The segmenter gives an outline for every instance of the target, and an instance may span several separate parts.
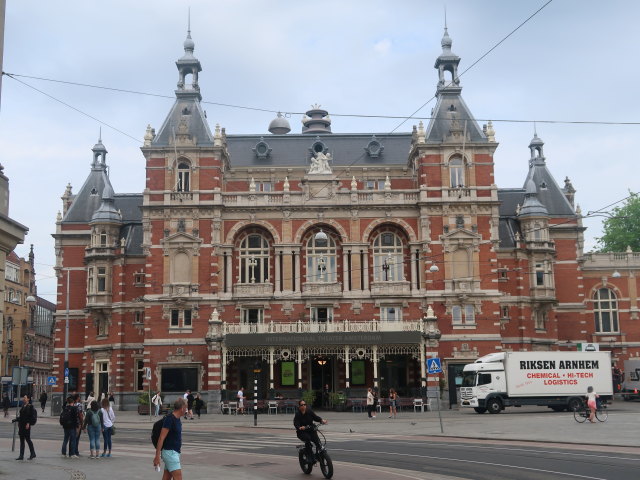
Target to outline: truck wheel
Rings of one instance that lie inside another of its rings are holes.
[[[486,412],[487,410],[486,408],[480,407],[474,407],[475,412],[479,413],[477,414],[482,414]]]
[[[497,414],[501,412],[502,408],[502,403],[497,399],[490,399],[486,404],[487,410],[492,414]]]
[[[572,411],[580,409],[583,405],[583,401],[579,398],[575,398],[575,397],[570,399],[568,403],[568,407],[569,411]]]

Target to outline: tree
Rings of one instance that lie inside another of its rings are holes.
[[[603,221],[603,236],[597,238],[601,252],[625,252],[629,246],[632,251],[636,252],[640,251],[640,195],[635,193],[630,192],[629,196],[621,207],[617,207],[613,209],[611,217]]]

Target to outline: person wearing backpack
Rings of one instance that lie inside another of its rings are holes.
[[[18,423],[20,443],[20,452],[19,457],[15,460],[24,460],[25,442],[29,447],[30,453],[29,460],[33,460],[36,456],[35,450],[32,441],[30,437],[31,433],[31,427],[37,422],[37,411],[30,402],[30,397],[25,394],[22,399],[23,405],[19,412],[18,417],[13,421]]]
[[[79,418],[77,409],[75,405],[73,396],[67,397],[67,402],[60,415],[60,424],[64,430],[64,438],[61,452],[63,457],[67,458],[67,444],[69,445],[68,452],[69,453],[68,458],[78,458],[76,447],[77,429],[79,424],[78,420]]]
[[[100,448],[100,435],[104,428],[104,423],[102,411],[101,412],[97,401],[93,400],[85,414],[83,425],[82,424],[83,430],[88,432],[90,444],[90,455],[89,459],[97,459]]]
[[[164,469],[163,480],[182,480],[182,476],[180,458],[182,438],[182,430],[181,417],[185,415],[187,410],[187,401],[183,398],[178,398],[174,403],[173,412],[157,422],[162,421],[162,427],[159,433],[156,445],[156,451],[153,464],[159,471],[161,457],[164,464]],[[152,442],[154,439],[154,432],[152,432]],[[155,424],[153,430],[157,430]]]

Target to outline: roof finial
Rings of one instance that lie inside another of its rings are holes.
[[[533,122],[534,130],[534,137],[537,137],[537,130],[536,121]]]
[[[102,143],[101,136],[101,125],[99,128],[99,139],[98,143]]]
[[[444,5],[444,18],[445,22],[443,23],[445,23],[444,28],[445,26],[445,32],[447,29],[447,16],[446,5]]]
[[[190,37],[190,7],[188,7],[188,37]]]

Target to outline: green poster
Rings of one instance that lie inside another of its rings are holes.
[[[355,360],[351,362],[351,385],[365,385],[365,360]]]
[[[291,362],[287,361],[288,362],[281,362],[281,386],[295,386],[295,362]]]

